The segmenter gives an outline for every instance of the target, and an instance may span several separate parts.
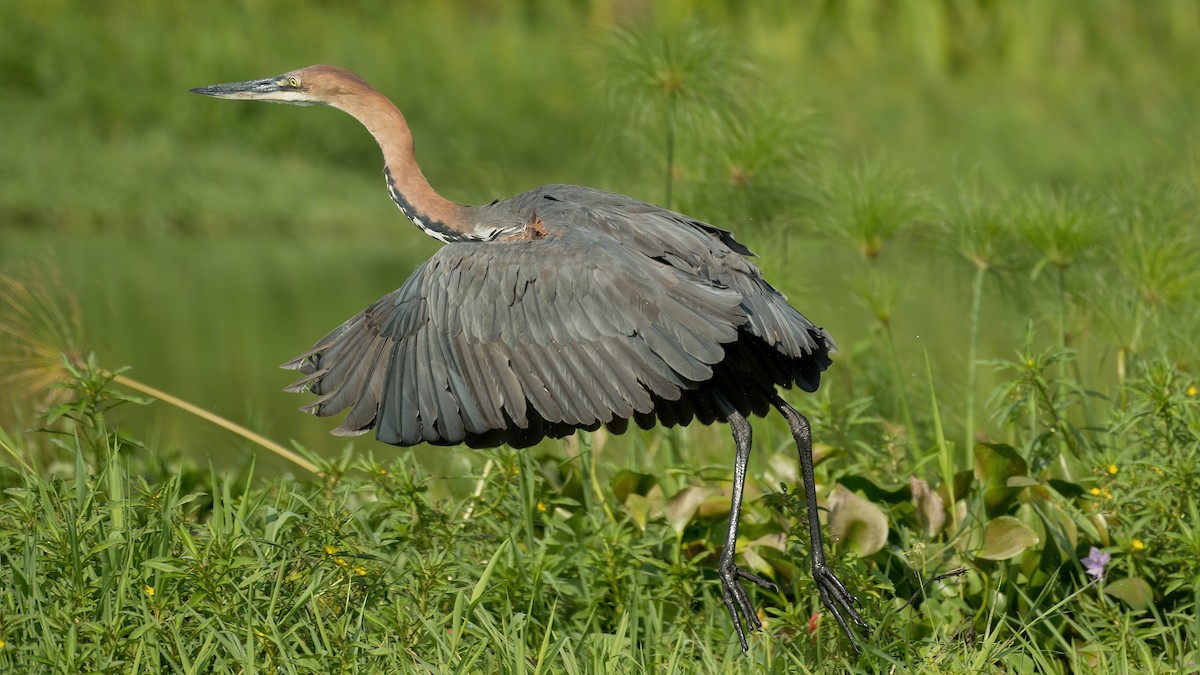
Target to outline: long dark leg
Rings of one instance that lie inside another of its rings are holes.
[[[767,590],[778,591],[777,586],[768,580],[739,568],[734,562],[738,527],[743,496],[743,489],[752,442],[752,428],[745,416],[740,413],[725,399],[718,394],[714,397],[719,408],[731,427],[736,447],[736,455],[730,517],[724,547],[719,559],[718,570],[722,585],[723,599],[735,627],[743,652],[747,651],[748,647],[742,623],[743,618],[746,630],[760,630],[762,625],[745,590],[738,579],[746,579]]]
[[[798,448],[805,493],[805,501],[809,527],[812,571],[823,604],[831,613],[857,652],[862,652],[843,615],[843,611],[856,625],[870,630],[853,606],[858,603],[857,597],[850,593],[827,565],[823,547],[823,541],[817,508],[810,425],[805,417],[776,394],[771,394],[772,403],[786,418]]]

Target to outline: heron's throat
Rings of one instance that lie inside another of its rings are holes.
[[[397,186],[390,167],[385,166],[384,170],[388,193],[392,200],[406,217],[428,235],[445,243],[463,240],[467,238],[463,233],[450,225],[418,209]]]
[[[383,154],[387,187],[389,195],[406,217],[427,234],[443,242],[457,241],[465,238],[461,223],[463,207],[446,200],[432,188],[417,164],[411,132],[403,115],[387,98],[364,83],[356,96],[340,98],[334,105],[358,119],[374,137]]]

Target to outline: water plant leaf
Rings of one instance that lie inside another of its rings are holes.
[[[1048,481],[1051,487],[1061,495],[1069,499],[1076,498],[1086,493],[1084,488],[1076,483],[1053,478]]]
[[[1004,444],[981,443],[975,447],[975,476],[985,487],[992,487],[998,485],[1004,485],[1008,478],[1014,476],[1024,476],[1028,474],[1028,466],[1024,459],[1011,446]]]
[[[770,575],[773,571],[771,564],[757,551],[755,546],[751,545],[742,548],[740,552],[747,567],[751,570],[759,574]]]
[[[954,492],[953,494],[956,500],[961,500],[970,496],[973,492],[977,485],[974,479],[974,474],[973,470],[964,470],[954,474],[953,480]],[[939,493],[945,501],[948,497],[945,490],[945,485],[939,486]]]
[[[1013,516],[1002,516],[992,520],[985,526],[983,547],[977,557],[988,560],[1008,560],[1035,546],[1040,542],[1040,538],[1034,530],[1023,522]]]
[[[646,525],[650,514],[654,506],[650,499],[640,494],[632,493],[627,496],[624,502],[625,510],[641,531],[645,531]]]
[[[893,504],[906,502],[913,498],[911,487],[907,485],[900,485],[893,488],[881,487],[877,485],[869,479],[860,475],[849,475],[838,479],[838,482],[850,490],[856,492],[861,492],[868,500]]]
[[[1004,513],[1023,487],[1010,485],[1009,480],[1015,477],[1026,477],[1028,473],[1028,464],[1010,445],[982,443],[975,447],[975,475],[983,489],[985,509],[990,518]]]
[[[729,514],[731,507],[731,492],[724,489],[714,489],[711,494],[702,501],[697,509],[695,517],[706,519],[726,518]],[[751,486],[747,484],[744,494],[744,499],[749,503],[754,495]]]
[[[832,539],[854,550],[860,556],[868,556],[880,551],[887,542],[888,526],[887,517],[877,505],[853,492],[839,483],[834,488],[828,500],[829,528]]]
[[[1124,602],[1133,610],[1140,611],[1148,609],[1153,602],[1153,592],[1149,584],[1143,579],[1136,577],[1128,577],[1111,582],[1105,586],[1105,593]]]
[[[781,483],[788,485],[798,485],[801,481],[798,464],[794,450],[790,452],[777,452],[768,457],[768,469],[766,473],[767,484],[777,485]],[[814,455],[816,450],[814,446]]]
[[[668,521],[678,536],[682,536],[684,530],[692,520],[697,510],[703,502],[718,491],[713,489],[694,486],[690,486],[683,489],[671,498],[665,506],[664,513]]]
[[[625,469],[618,472],[610,482],[610,486],[618,501],[624,502],[630,494],[646,495],[651,488],[658,483],[658,478],[650,474],[640,473]]]
[[[1079,536],[1079,530],[1078,525],[1070,514],[1060,507],[1052,503],[1044,503],[1038,509],[1046,528],[1047,536],[1059,543],[1059,547],[1065,555],[1068,550],[1073,550],[1078,546]],[[1065,537],[1066,541],[1061,540]]]
[[[772,546],[765,546],[756,551],[770,565],[773,578],[778,582],[790,583],[795,579],[803,576],[806,572],[802,565],[797,564],[798,559],[785,551],[778,550]]]
[[[946,521],[946,513],[944,503],[940,495],[931,489],[927,482],[913,475],[910,479],[910,487],[917,520],[927,536],[932,537],[942,530]]]

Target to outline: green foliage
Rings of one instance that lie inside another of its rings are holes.
[[[660,508],[643,529],[570,498],[580,463],[538,465],[528,452],[491,452],[473,495],[450,501],[434,501],[427,490],[430,477],[406,457],[383,465],[369,458],[329,463],[323,485],[257,476],[252,468],[241,478],[211,474],[187,491],[182,472],[149,483],[139,468],[145,460],[119,444],[105,457],[90,462],[83,440],[62,450],[75,453],[74,472],[50,480],[26,471],[5,471],[6,491],[0,501],[0,584],[5,590],[0,608],[0,666],[10,669],[196,671],[265,669],[292,672],[408,672],[556,670],[570,664],[584,671],[679,669],[734,658],[741,651],[728,637],[713,568],[725,514],[694,509],[673,525]],[[87,429],[95,428],[102,409],[123,397],[83,373],[70,408],[91,411]],[[783,672],[792,657],[772,649],[755,657],[770,671]],[[760,524],[750,530],[782,532],[778,525]],[[595,498],[617,503],[607,488]]]
[[[70,368],[69,398],[45,417],[64,462],[51,469],[0,467],[5,489],[0,506],[0,666],[15,669],[221,671],[232,670],[442,672],[737,670],[744,659],[729,631],[714,568],[728,515],[728,493],[704,483],[670,477],[686,467],[642,474],[597,461],[607,437],[594,433],[567,462],[527,451],[489,451],[472,489],[448,500],[431,494],[431,477],[405,454],[387,464],[347,454],[322,466],[322,483],[261,477],[252,466],[241,476],[163,469],[143,446],[109,424],[113,409],[134,400],[111,388],[111,378],[91,359]],[[738,550],[750,568],[779,582],[783,595],[757,593],[767,627],[751,648],[750,663],[769,672],[786,672],[800,663],[832,672],[851,663],[869,673],[898,663],[913,671],[963,672],[1039,662],[1041,670],[1064,671],[1095,657],[1094,648],[1134,643],[1143,667],[1154,667],[1153,652],[1176,664],[1196,658],[1193,609],[1200,582],[1200,538],[1194,525],[1200,506],[1200,401],[1190,380],[1162,361],[1127,386],[1126,402],[1091,430],[1089,447],[1112,461],[1088,464],[1062,452],[1037,469],[1018,448],[1036,454],[1085,399],[1054,393],[1071,387],[1041,380],[1057,360],[1020,354],[1010,366],[1018,411],[1036,407],[1038,424],[1013,419],[1014,436],[1035,441],[977,446],[975,466],[935,489],[915,474],[897,485],[867,466],[863,475],[842,470],[829,494],[827,526],[839,575],[864,600],[863,613],[876,629],[857,663],[837,628],[825,622],[808,568],[803,498],[779,483],[768,493],[751,483]],[[874,444],[879,432],[858,405],[817,415],[837,430],[835,445]],[[1111,563],[1095,581],[1078,562],[1091,546],[1111,552]],[[2,433],[4,447],[16,457],[33,455]],[[837,452],[819,450],[823,481]],[[783,468],[785,448],[768,463]]]
[[[644,133],[637,141],[657,136],[662,139],[665,170],[665,188],[660,203],[671,209],[675,175],[676,138],[681,132],[691,137],[710,126],[703,123],[737,114],[732,107],[737,100],[735,84],[738,67],[744,68],[721,33],[694,23],[684,23],[649,29],[616,28],[609,35],[602,49],[608,61],[607,93],[610,105],[633,123],[632,128],[651,127],[660,133]]]

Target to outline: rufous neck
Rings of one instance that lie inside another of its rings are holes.
[[[417,164],[411,131],[401,111],[383,95],[372,89],[350,99],[337,102],[334,106],[356,118],[372,135],[382,151],[389,195],[406,217],[428,234],[443,241],[452,241],[463,237],[462,207],[444,198],[433,189]]]

